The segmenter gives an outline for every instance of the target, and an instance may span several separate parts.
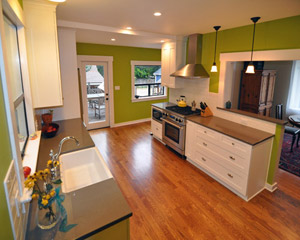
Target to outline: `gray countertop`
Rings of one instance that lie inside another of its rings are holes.
[[[26,239],[41,239],[45,240],[49,239],[83,239],[103,230],[133,215],[117,184],[114,179],[109,179],[102,182],[65,194],[65,199],[63,203],[68,215],[68,224],[77,224],[77,226],[65,233],[58,231],[58,225],[54,228],[50,230],[42,230],[37,227],[36,222],[37,201],[32,201],[30,207],[27,230]],[[39,152],[37,170],[44,169],[49,158],[50,148],[56,152],[58,147],[59,141],[66,136],[75,136],[79,141],[81,145],[77,147],[73,141],[66,142],[63,146],[62,152],[65,153],[95,146],[89,134],[83,125],[81,119],[70,119],[72,120],[57,121],[60,127],[56,137],[47,139],[42,137]]]
[[[168,102],[164,102],[162,103],[158,103],[152,104],[152,106],[162,109],[166,110],[166,107],[171,106],[175,106],[176,104]]]

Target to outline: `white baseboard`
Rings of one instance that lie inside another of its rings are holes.
[[[278,188],[277,185],[278,185],[276,181],[275,183],[271,185],[271,184],[266,183],[265,185],[265,189],[271,192],[273,192]]]
[[[112,128],[117,127],[125,126],[139,123],[151,121],[151,118],[145,118],[147,119],[142,119],[126,122],[118,123],[111,126]]]

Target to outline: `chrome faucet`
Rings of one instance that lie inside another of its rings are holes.
[[[55,154],[54,154],[52,149],[50,150],[50,154],[49,154],[51,158],[51,160],[58,160],[59,157],[61,153],[62,147],[64,142],[68,140],[73,140],[75,141],[77,146],[81,145],[80,144],[78,140],[73,136],[68,136],[64,138],[60,141],[59,145],[59,149],[57,153]]]

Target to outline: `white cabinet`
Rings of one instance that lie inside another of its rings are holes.
[[[187,120],[186,141],[186,154],[188,161],[189,161],[241,197],[247,201],[264,189],[266,181],[270,156],[272,141],[272,139],[268,139],[253,146],[223,134]]]
[[[160,140],[162,140],[162,124],[152,119],[151,122],[151,130],[153,134],[153,136],[154,136]]]
[[[33,104],[34,108],[40,108],[60,106],[63,106],[59,57],[57,34],[56,13],[56,4],[47,1],[29,0],[24,0],[24,10],[26,25],[26,35],[28,59],[31,85]]]
[[[185,38],[180,40],[175,41],[177,42],[169,42],[165,43],[162,45],[161,56],[161,66],[162,70],[161,73],[162,85],[171,88],[183,88],[184,86],[184,82],[182,78],[173,77],[169,76],[177,70],[184,66],[185,61],[186,49],[186,42]]]

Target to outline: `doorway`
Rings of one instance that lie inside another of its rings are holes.
[[[101,60],[96,60],[92,55],[90,58],[87,56],[83,58],[80,55],[78,58],[78,64],[80,72],[81,92],[81,98],[83,114],[83,120],[88,130],[100,128],[109,127],[111,118],[110,110],[111,106],[110,95],[110,91],[109,60],[105,61],[105,56]]]

